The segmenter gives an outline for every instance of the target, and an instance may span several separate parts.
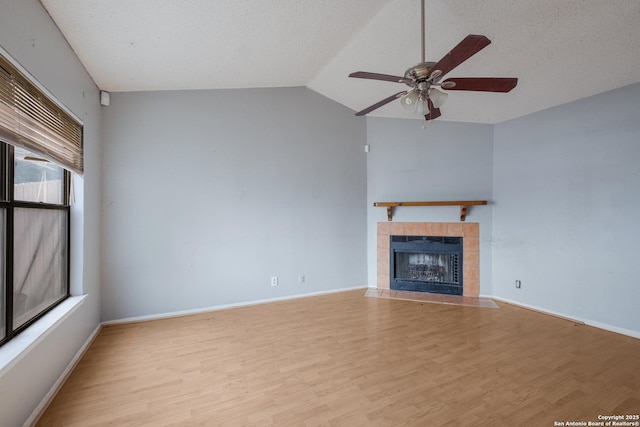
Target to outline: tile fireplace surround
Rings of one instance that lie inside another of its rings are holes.
[[[479,297],[479,223],[406,222],[378,222],[377,227],[377,289],[390,289],[390,240],[389,235],[435,236],[463,237],[463,296]]]

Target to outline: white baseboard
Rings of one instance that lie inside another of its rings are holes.
[[[99,324],[97,326],[84,343],[67,366],[58,379],[36,407],[29,418],[24,422],[23,427],[35,426],[38,421],[55,397],[75,368],[89,347],[93,343],[103,325]]]
[[[640,331],[631,330],[631,329],[622,328],[604,323],[595,321],[594,320],[581,318],[535,306],[520,302],[496,296],[486,296],[489,298],[499,301],[539,312],[586,325],[635,338],[640,340]]]
[[[350,291],[360,289],[365,290],[367,286],[359,286],[357,287],[345,288],[302,294],[260,300],[256,300],[222,305],[204,307],[202,308],[163,313],[151,315],[133,317],[111,320],[101,322],[104,326],[109,325],[131,323],[152,320],[156,320],[215,311],[218,311],[232,308],[243,307],[262,304],[310,297]]]
[[[640,340],[640,331],[636,331],[624,328],[618,327],[604,323],[599,322],[586,319],[584,322],[586,325],[617,333],[620,334],[629,336]]]

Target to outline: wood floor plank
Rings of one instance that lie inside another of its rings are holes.
[[[609,332],[502,303],[499,309],[364,297],[364,291],[346,292],[167,319],[104,327],[42,417],[37,426],[307,426],[549,426],[567,420],[597,421],[597,415],[640,413],[640,340]]]

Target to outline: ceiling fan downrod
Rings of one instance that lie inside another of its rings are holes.
[[[438,70],[432,70],[434,62],[425,62],[426,52],[425,9],[425,0],[421,0],[421,62],[407,69],[404,77],[411,82],[405,83],[413,89],[400,96],[400,103],[404,109],[419,115],[428,115],[434,106],[437,108],[443,104],[448,95],[433,88],[437,84],[442,73]]]
[[[426,56],[425,47],[425,0],[421,0],[421,63],[425,63],[425,54]]]

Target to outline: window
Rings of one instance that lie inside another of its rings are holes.
[[[83,129],[80,123],[40,85],[0,49],[0,345],[8,341],[69,296],[69,271],[70,193],[71,171],[83,174]]]
[[[0,270],[2,274],[0,334],[0,342],[6,342],[63,300],[69,296],[69,222],[70,218],[69,195],[70,172],[22,148],[0,143],[3,161],[2,166],[3,197],[0,203],[0,221],[3,226],[0,232],[0,255]]]

